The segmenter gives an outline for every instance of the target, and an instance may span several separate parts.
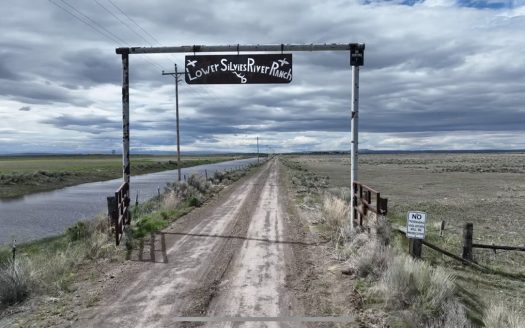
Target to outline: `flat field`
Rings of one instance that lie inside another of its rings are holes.
[[[102,181],[117,178],[122,175],[122,164],[120,156],[92,155],[70,155],[66,156],[21,156],[17,157],[11,156],[0,157],[0,198],[12,198],[36,192],[52,190],[87,182]],[[139,155],[131,157],[131,171],[133,175],[176,169],[177,165],[177,156],[155,156]],[[235,159],[240,157],[228,156],[182,156],[181,161],[181,167],[186,167]]]
[[[383,154],[361,155],[359,159],[359,181],[377,190],[389,200],[389,220],[394,223],[405,225],[407,210],[427,211],[427,239],[457,255],[461,255],[463,227],[466,222],[474,223],[474,243],[525,246],[525,153],[435,154],[413,154]],[[505,299],[511,304],[522,304],[525,297],[525,252],[474,249],[474,259],[479,263],[496,270],[497,274],[482,274],[425,247],[423,251],[425,260],[453,269],[459,285],[464,288],[466,298],[470,298],[471,292],[485,300]],[[328,188],[338,189],[350,187],[350,155],[309,155],[288,157],[307,170],[320,176],[328,177]],[[439,237],[439,229],[442,219],[447,223],[443,237]]]

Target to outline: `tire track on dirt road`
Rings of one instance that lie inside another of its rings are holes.
[[[285,222],[286,212],[283,202],[286,197],[279,184],[279,173],[278,164],[274,160],[271,164],[270,173],[261,192],[258,204],[252,212],[246,238],[219,287],[217,295],[210,304],[207,315],[213,317],[286,317],[303,314],[302,308],[294,298],[292,293],[286,286],[288,263],[294,262],[292,258],[293,254],[290,245],[294,243],[287,231]],[[250,322],[238,323],[225,322],[221,323],[210,323],[206,327],[303,327],[306,323],[276,322]]]
[[[168,263],[142,262],[134,262],[131,267],[124,272],[118,282],[104,291],[100,304],[92,308],[81,316],[77,326],[82,327],[173,327],[178,324],[170,319],[180,316],[203,316],[218,284],[228,267],[234,254],[241,244],[246,234],[250,216],[258,202],[264,185],[274,164],[270,163],[265,164],[263,168],[253,176],[232,186],[229,191],[222,194],[216,199],[179,220],[169,228],[156,235],[152,256],[156,253],[163,243],[167,245],[166,254],[162,254]]]

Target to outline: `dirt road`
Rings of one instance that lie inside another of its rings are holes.
[[[134,261],[127,269],[120,273],[113,286],[104,291],[99,303],[81,316],[78,326],[85,327],[171,327],[182,326],[176,317],[225,317],[299,316],[305,314],[287,286],[287,276],[290,272],[290,263],[294,263],[292,245],[294,241],[287,236],[286,213],[282,200],[286,198],[279,184],[278,161],[270,160],[260,171],[242,183],[236,184],[205,206],[194,211],[164,231],[155,235],[143,250],[134,255]],[[295,327],[294,323],[260,322],[247,322],[240,325],[244,327]],[[239,326],[240,323],[207,323],[207,327],[222,327]]]

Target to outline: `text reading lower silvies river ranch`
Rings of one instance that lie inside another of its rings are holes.
[[[185,66],[186,70],[185,79],[188,84],[251,84],[274,83],[290,83],[292,80],[292,54],[261,54],[259,55],[214,55],[186,56],[185,61]]]

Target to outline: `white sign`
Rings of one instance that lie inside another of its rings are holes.
[[[426,212],[413,211],[409,211],[407,215],[407,229],[406,236],[409,238],[420,239],[424,239],[425,233]]]

